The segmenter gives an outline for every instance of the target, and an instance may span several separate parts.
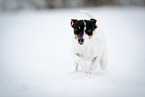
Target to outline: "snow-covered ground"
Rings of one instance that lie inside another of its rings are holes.
[[[106,71],[101,71],[100,67],[94,72],[90,75],[85,73],[80,69],[79,73],[74,71],[74,66],[73,61],[71,55],[71,41],[73,37],[73,30],[70,25],[70,19],[74,18],[81,19],[88,19],[87,17],[78,11],[78,9],[62,9],[56,10],[34,11],[10,12],[1,12],[0,15],[0,97],[145,97],[145,30],[145,8],[139,7],[100,7],[96,8],[84,8],[91,12],[98,21],[98,26],[103,29],[106,37],[109,54],[109,62],[108,67]]]

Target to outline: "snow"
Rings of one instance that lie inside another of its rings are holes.
[[[131,97],[145,97],[145,56],[145,48],[144,44],[145,38],[145,18],[145,7],[98,7],[96,8],[64,9],[52,10],[34,11],[30,10],[18,12],[1,12],[0,15],[0,97],[65,97]],[[87,74],[83,72],[81,68],[79,68],[79,72],[74,72],[74,67],[75,69],[71,55],[71,44],[73,36],[73,30],[70,25],[70,21],[72,18],[83,19],[89,19],[77,10],[89,10],[98,21],[98,26],[102,28],[104,32],[106,37],[109,54],[109,62],[108,67],[106,71],[102,71],[99,66],[96,71],[91,74]]]

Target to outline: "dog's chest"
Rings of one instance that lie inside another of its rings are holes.
[[[83,59],[87,61],[89,61],[93,59],[95,56],[96,58],[96,54],[95,49],[96,47],[92,45],[90,45],[88,46],[79,48],[78,55]]]
[[[104,45],[102,41],[98,40],[96,41],[92,40],[88,45],[80,46],[77,45],[76,47],[75,45],[74,52],[75,53],[83,59],[83,60],[90,61],[96,57],[101,55],[103,51]]]

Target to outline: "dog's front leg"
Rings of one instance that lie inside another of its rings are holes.
[[[76,67],[77,70],[79,64],[86,73],[91,73],[89,67],[90,66],[86,66],[88,65],[83,61],[81,57],[76,54],[73,54],[73,56],[74,62],[77,64]]]
[[[95,57],[92,65],[90,69],[91,70],[92,70],[96,69],[100,61],[101,57],[102,56],[99,56]]]

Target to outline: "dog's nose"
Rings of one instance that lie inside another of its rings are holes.
[[[82,45],[84,41],[84,39],[83,38],[79,38],[78,41],[80,45]]]

